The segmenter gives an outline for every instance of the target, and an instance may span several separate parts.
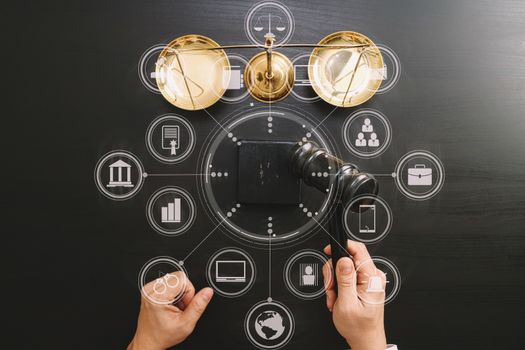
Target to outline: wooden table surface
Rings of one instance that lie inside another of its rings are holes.
[[[149,47],[192,32],[207,35],[222,44],[247,43],[242,21],[254,1],[198,0],[17,2],[2,14],[7,45],[4,72],[7,93],[4,121],[4,201],[4,266],[10,268],[2,287],[9,293],[4,301],[10,318],[6,331],[11,348],[92,349],[123,349],[133,335],[139,304],[136,278],[142,264],[155,255],[181,256],[197,245],[213,225],[199,206],[197,224],[181,238],[161,237],[149,227],[144,214],[145,201],[154,190],[169,183],[167,179],[151,179],[134,199],[124,202],[111,202],[99,194],[93,182],[93,170],[98,158],[111,149],[124,148],[137,154],[151,171],[194,171],[201,143],[215,124],[204,112],[183,112],[143,88],[136,73],[139,56]],[[452,0],[432,1],[410,0],[285,0],[285,4],[293,11],[296,27],[292,42],[316,42],[333,31],[356,30],[393,49],[400,58],[403,73],[396,87],[361,106],[378,109],[388,117],[393,129],[393,143],[379,158],[355,161],[371,172],[391,172],[401,156],[411,150],[424,148],[436,154],[445,165],[446,179],[442,191],[429,201],[417,202],[405,198],[388,178],[381,179],[381,193],[393,210],[394,226],[388,237],[379,244],[369,246],[373,254],[390,258],[402,273],[401,293],[385,310],[388,339],[403,350],[462,349],[520,349],[525,342],[523,329],[525,314],[525,24],[525,1]],[[267,297],[267,251],[247,248],[258,263],[259,276],[252,291],[238,299],[215,298],[195,332],[179,349],[252,349],[243,332],[244,315],[252,304]],[[345,344],[337,334],[322,300],[304,301],[293,297],[285,288],[280,268],[293,251],[306,248],[321,249],[328,240],[321,234],[294,247],[274,252],[274,297],[288,305],[296,319],[296,332],[286,349],[345,349]],[[144,145],[144,130],[155,116],[171,111],[190,118],[197,132],[197,152],[179,167],[163,166],[150,157]],[[219,247],[240,245],[220,232],[209,239],[188,262],[188,271],[197,288],[206,285],[204,270],[207,259]],[[356,108],[338,109],[324,124],[338,144],[341,156],[352,159],[341,142],[340,129],[346,117]],[[289,97],[284,103],[300,106],[321,120],[332,108],[327,103],[303,104]],[[208,110],[220,120],[240,106],[217,104]],[[197,195],[195,178],[182,178],[171,181]]]

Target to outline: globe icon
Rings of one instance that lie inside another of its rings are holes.
[[[285,330],[285,328],[282,316],[276,311],[262,311],[257,317],[255,321],[255,329],[258,335],[262,338],[266,340],[273,340],[278,338],[282,335]]]

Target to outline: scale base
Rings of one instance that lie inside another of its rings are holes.
[[[280,53],[276,52],[272,52],[272,61],[271,59],[273,77],[267,77],[267,56],[266,51],[258,54],[251,59],[246,67],[244,77],[247,89],[252,97],[259,101],[267,103],[271,103],[279,101],[283,99],[289,95],[294,85],[294,71],[292,63],[287,57]]]

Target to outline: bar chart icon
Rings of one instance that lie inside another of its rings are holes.
[[[161,207],[161,222],[164,223],[180,223],[181,221],[181,199],[179,198],[174,198],[173,202],[167,203],[169,204],[165,207],[166,206]]]

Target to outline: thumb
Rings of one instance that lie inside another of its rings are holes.
[[[213,295],[213,290],[210,288],[203,288],[192,298],[189,304],[183,312],[183,316],[186,322],[192,326],[194,326],[203,314]]]
[[[342,257],[338,262],[336,267],[336,271],[338,290],[338,299],[345,300],[349,301],[357,297],[356,280],[356,273],[353,261],[347,257]]]

